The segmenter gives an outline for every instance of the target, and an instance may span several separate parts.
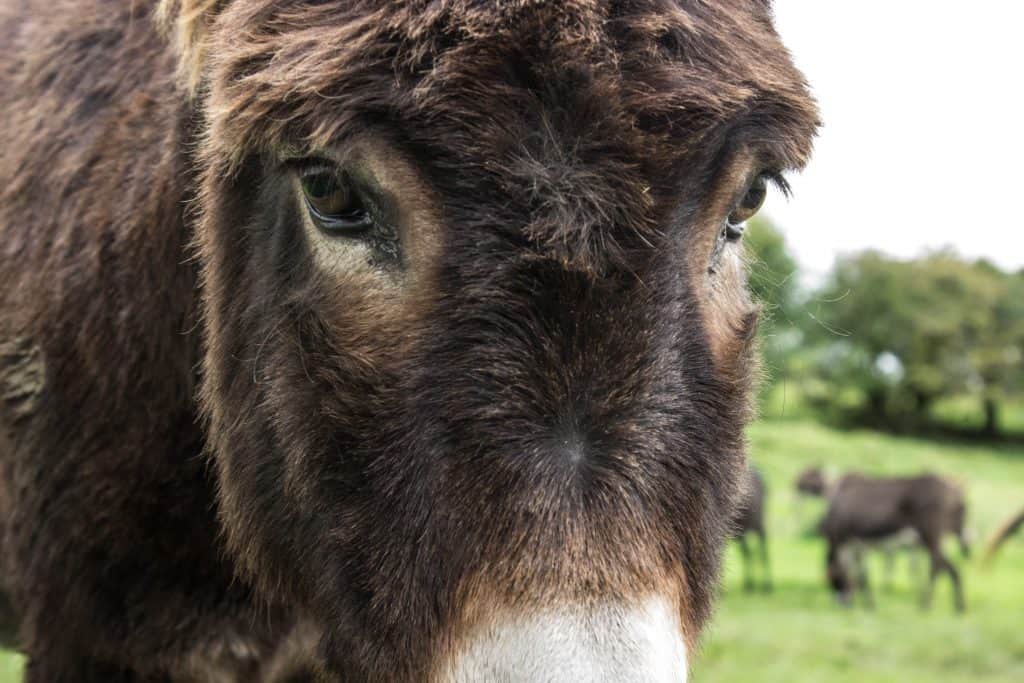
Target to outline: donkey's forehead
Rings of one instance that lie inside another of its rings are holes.
[[[816,122],[814,103],[771,27],[764,1],[730,0],[715,3],[657,0],[622,3],[593,0],[524,0],[500,3],[471,0],[279,3],[272,0],[234,0],[215,21],[208,44],[210,141],[226,155],[297,138],[319,146],[338,140],[367,121],[396,120],[408,131],[446,131],[464,153],[490,159],[512,138],[533,139],[542,150],[554,131],[569,142],[560,148],[581,150],[578,141],[589,141],[604,158],[634,153],[651,164],[673,164],[699,148],[709,132],[744,114],[758,117],[767,130],[761,139],[772,142],[783,166],[800,166],[808,154]]]

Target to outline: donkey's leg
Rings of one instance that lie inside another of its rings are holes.
[[[767,539],[767,535],[763,528],[757,531],[760,545],[759,547],[762,570],[762,587],[764,592],[768,593],[772,591],[773,587],[773,582],[769,552]]]
[[[753,591],[754,585],[751,553],[745,532],[737,538],[742,556],[743,572],[743,587],[745,591]]]
[[[926,609],[930,607],[935,583],[939,573],[944,571],[949,574],[953,584],[955,609],[959,612],[965,611],[965,602],[961,582],[958,571],[942,552],[940,537],[930,537],[924,539],[929,555],[931,568],[928,586],[922,601],[922,607]]]
[[[908,551],[908,575],[912,586],[919,586],[923,584],[924,580],[924,569],[922,560],[923,550],[921,546],[913,545]]]
[[[953,564],[943,554],[940,547],[936,546],[929,550],[932,554],[933,570],[932,574],[934,583],[934,578],[938,571],[944,571],[948,573],[953,584],[954,596],[954,607],[957,612],[963,613],[966,607],[963,592],[962,584],[959,573]]]
[[[850,546],[847,557],[848,563],[848,576],[851,598],[850,602],[851,606],[856,606],[862,599],[860,593],[861,575],[863,571],[863,559],[860,547],[856,542]]]
[[[930,609],[936,580],[938,574],[940,569],[933,554],[929,553],[930,564],[929,569],[929,574],[927,582],[924,586],[921,595],[921,608],[925,610]]]
[[[892,548],[886,547],[883,551],[884,558],[882,588],[884,592],[891,593],[893,589],[893,581],[896,551]]]
[[[857,566],[857,590],[861,593],[864,606],[868,609],[874,609],[875,604],[869,580],[866,554],[862,549],[858,549],[856,562]]]

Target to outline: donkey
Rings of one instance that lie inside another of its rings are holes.
[[[746,481],[746,492],[739,507],[734,523],[734,538],[738,542],[743,560],[744,590],[750,592],[755,589],[754,570],[754,563],[747,537],[752,534],[758,538],[757,561],[760,565],[761,587],[764,592],[770,592],[772,588],[772,579],[765,520],[766,486],[762,475],[756,467],[751,466],[747,468]]]
[[[856,591],[861,591],[868,605],[873,603],[861,551],[864,544],[870,544],[911,531],[928,552],[931,568],[929,581],[922,596],[922,606],[929,607],[936,578],[940,572],[948,573],[953,583],[955,608],[959,611],[966,609],[959,573],[942,551],[941,543],[944,533],[951,531],[957,535],[965,557],[969,551],[964,525],[966,509],[961,488],[942,478],[932,475],[898,478],[871,478],[857,474],[847,474],[840,479],[829,499],[828,511],[819,528],[827,543],[826,569],[830,585],[841,602],[848,604]]]
[[[711,607],[745,469],[743,426],[749,418],[757,314],[743,282],[742,228],[786,171],[805,164],[817,125],[816,105],[773,29],[766,0],[163,0],[4,0],[0,7],[0,298],[3,567],[30,681],[260,681],[295,674],[344,681],[681,681]]]
[[[854,583],[867,581],[867,571],[864,562],[865,551],[872,550],[880,552],[884,558],[883,573],[883,586],[891,589],[897,554],[903,552],[908,555],[911,575],[915,582],[920,578],[919,566],[917,553],[922,549],[921,539],[913,529],[907,528],[885,537],[870,540],[860,539],[844,552],[843,565],[852,569]],[[797,493],[803,496],[816,497],[830,499],[843,480],[843,476],[830,483],[820,467],[811,467],[802,471],[796,479],[795,486]],[[865,597],[870,600],[870,594]]]

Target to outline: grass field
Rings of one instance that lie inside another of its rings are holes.
[[[981,569],[976,557],[966,562],[955,556],[964,576],[969,612],[961,617],[952,612],[948,581],[941,579],[931,612],[921,612],[904,557],[899,559],[891,592],[879,586],[880,565],[872,565],[877,607],[874,611],[838,609],[823,587],[823,549],[820,541],[805,533],[823,511],[819,501],[798,501],[792,491],[791,480],[803,467],[817,463],[834,473],[852,469],[883,473],[912,473],[927,469],[961,479],[969,489],[969,525],[979,542],[1009,513],[1024,504],[1024,452],[1013,446],[990,447],[897,438],[870,432],[839,432],[806,420],[775,420],[756,423],[750,430],[751,454],[765,474],[769,487],[769,525],[776,587],[774,593],[747,595],[740,588],[741,573],[736,548],[730,548],[723,599],[692,672],[695,683],[864,683],[1009,683],[1024,680],[1024,537],[1011,542],[990,570]],[[0,683],[20,681],[20,657],[0,655]]]
[[[23,664],[23,658],[18,655],[0,651],[0,682],[5,683],[19,683],[22,679],[21,673]]]

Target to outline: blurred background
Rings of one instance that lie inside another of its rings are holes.
[[[765,359],[760,418],[749,430],[750,453],[765,482],[764,524],[771,577],[770,591],[760,574],[750,591],[738,543],[729,548],[723,597],[692,675],[697,683],[774,682],[1024,682],[1024,532],[1012,533],[1012,521],[1024,508],[1024,137],[1021,132],[1024,3],[990,0],[967,3],[938,0],[876,0],[848,3],[775,0],[777,27],[817,94],[825,123],[810,168],[791,179],[793,199],[774,195],[748,232],[753,289],[766,305],[761,334]],[[921,609],[921,594],[929,580],[928,557],[914,539],[889,548],[865,547],[863,554],[874,607],[861,598],[842,608],[826,586],[825,545],[816,528],[830,504],[828,492],[842,474],[854,472],[890,477],[931,472],[963,488],[972,554],[965,558],[950,534],[942,549],[960,571],[966,594],[966,613],[955,613],[950,580],[941,575],[930,610]],[[809,467],[820,468],[828,486],[821,496],[798,494],[794,480]],[[20,681],[20,657],[0,654],[0,681]]]
[[[723,598],[692,676],[697,683],[769,682],[1024,681],[1024,530],[1013,533],[1012,521],[1024,510],[1024,217],[1021,126],[1024,4],[985,0],[973,3],[915,0],[833,3],[774,0],[778,29],[817,94],[825,124],[809,168],[791,179],[792,199],[775,194],[748,232],[753,288],[766,305],[762,333],[766,376],[760,396],[760,419],[749,429],[750,453],[766,484],[764,521],[773,582],[769,593],[755,572],[755,591],[745,588],[745,566],[738,542],[729,549]],[[830,504],[828,497],[798,494],[794,480],[810,467],[820,468],[830,487],[848,472],[889,477],[934,473],[963,488],[971,555],[964,558],[953,535],[948,533],[941,550],[961,572],[967,605],[964,615],[955,613],[950,579],[939,576],[931,609],[921,609],[921,596],[930,579],[928,557],[919,543],[863,546],[873,608],[860,596],[851,607],[839,607],[826,584],[826,546],[817,529]],[[751,554],[757,556],[757,535],[749,534]]]

